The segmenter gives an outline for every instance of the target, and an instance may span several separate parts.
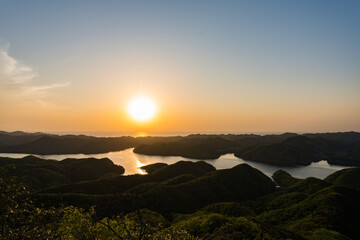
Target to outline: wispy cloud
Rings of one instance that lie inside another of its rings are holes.
[[[70,82],[66,82],[62,83],[57,83],[46,85],[36,86],[32,86],[27,88],[27,93],[34,93],[36,92],[48,90],[56,88],[66,87],[70,85]]]
[[[19,102],[23,101],[26,102],[32,101],[37,104],[43,106],[52,106],[55,104],[48,102],[47,98],[52,95],[48,93],[54,89],[70,86],[70,82],[64,82],[52,83],[54,82],[40,84],[38,75],[34,68],[16,59],[9,54],[9,43],[4,47],[0,47],[0,93],[4,96],[6,95],[8,99],[15,99]]]
[[[9,55],[8,52],[9,48],[9,44],[3,48],[0,48],[0,79],[1,83],[22,83],[27,82],[33,79],[36,75],[36,74],[33,68],[22,63],[17,60]]]

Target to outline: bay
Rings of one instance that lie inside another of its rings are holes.
[[[181,161],[198,161],[200,160],[191,159],[175,156],[148,156],[134,153],[132,148],[121,151],[116,151],[107,153],[95,154],[74,154],[52,155],[34,155],[44,159],[61,160],[68,158],[110,158],[115,164],[123,166],[125,169],[125,175],[140,174],[147,174],[139,167],[146,165],[159,162],[171,164]],[[318,178],[323,179],[333,172],[346,168],[343,166],[337,166],[328,164],[325,160],[317,162],[307,166],[286,167],[280,166],[276,166],[260,163],[248,161],[235,157],[233,154],[226,154],[215,160],[203,160],[212,165],[217,169],[224,169],[231,168],[239,164],[245,163],[261,171],[269,177],[277,170],[282,169],[289,173],[293,176],[297,178],[317,177]],[[5,157],[20,158],[30,155],[28,154],[0,153],[0,157]]]

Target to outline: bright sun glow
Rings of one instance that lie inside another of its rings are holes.
[[[133,99],[128,106],[128,112],[133,119],[143,122],[152,119],[156,113],[157,110],[155,105],[153,101],[152,100],[145,97],[138,97],[134,99]]]

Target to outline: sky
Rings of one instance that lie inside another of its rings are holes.
[[[109,131],[116,132],[158,132],[240,133],[360,131],[360,1],[256,1],[212,1],[208,0],[160,1],[123,1],[117,0],[91,1],[0,0],[0,130],[10,131],[79,132]],[[145,96],[154,101],[157,107],[157,115],[148,122],[137,122],[128,115],[127,106],[136,96]]]

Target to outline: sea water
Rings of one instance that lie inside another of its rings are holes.
[[[95,154],[72,154],[50,155],[34,155],[44,159],[61,160],[68,158],[108,158],[116,164],[125,167],[125,175],[138,174],[147,174],[139,167],[146,165],[159,162],[168,164],[172,164],[181,161],[199,161],[201,160],[191,159],[175,156],[152,156],[137,154],[133,152],[133,148],[120,151],[116,151],[107,153]],[[226,169],[231,168],[239,164],[245,163],[261,171],[269,177],[277,170],[282,169],[289,173],[293,176],[297,178],[317,177],[318,178],[323,179],[333,172],[346,168],[343,166],[337,166],[328,164],[325,160],[314,163],[307,166],[299,166],[291,167],[275,166],[267,164],[248,161],[236,157],[232,154],[226,154],[215,160],[202,160],[212,165],[217,169]],[[28,154],[0,153],[0,157],[5,157],[20,158],[30,155]]]

